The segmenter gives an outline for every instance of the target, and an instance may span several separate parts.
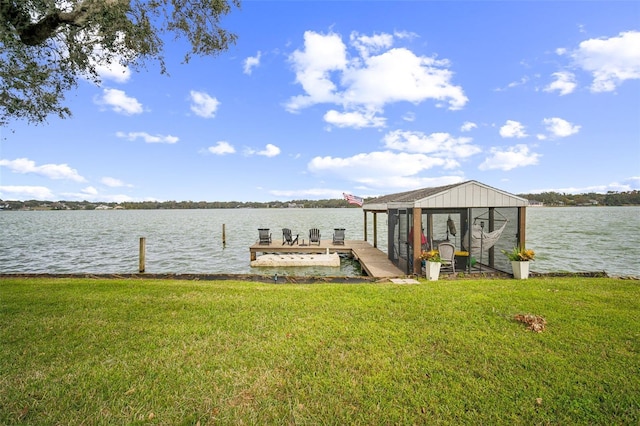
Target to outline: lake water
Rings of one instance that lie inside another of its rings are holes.
[[[282,239],[281,229],[287,227],[306,240],[309,228],[320,228],[323,240],[331,238],[334,227],[346,228],[346,239],[363,239],[363,210],[351,209],[273,209],[155,210],[59,211],[0,211],[0,273],[133,273],[138,272],[139,238],[146,237],[146,273],[264,274],[315,275],[357,275],[361,273],[357,262],[345,260],[340,268],[288,268],[281,270],[251,268],[249,247],[256,242],[259,228],[270,228],[275,242]],[[536,258],[531,269],[537,272],[584,272],[605,271],[611,275],[627,275],[640,276],[640,207],[587,207],[553,208],[527,208],[527,247],[536,251]],[[386,215],[378,215],[378,247],[386,252]],[[372,215],[368,215],[369,241],[372,241]],[[222,240],[223,224],[226,231],[226,246]]]

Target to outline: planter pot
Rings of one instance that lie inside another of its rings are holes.
[[[515,279],[527,279],[529,275],[529,261],[511,261],[513,273]]]
[[[433,281],[438,280],[441,266],[441,262],[434,262],[426,261],[425,273],[427,280],[431,280]]]

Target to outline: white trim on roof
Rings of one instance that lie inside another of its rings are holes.
[[[438,193],[416,201],[413,207],[426,208],[447,208],[451,207],[462,208],[485,207],[522,207],[528,205],[528,200],[488,186],[475,181],[470,181],[445,191]]]
[[[378,203],[366,204],[362,208],[367,211],[383,211],[393,208],[430,208],[434,209],[443,208],[466,208],[489,207],[525,207],[529,204],[528,200],[489,186],[476,181],[468,181],[414,201],[409,201],[403,202],[393,201],[393,194],[385,198],[392,200],[386,203]]]

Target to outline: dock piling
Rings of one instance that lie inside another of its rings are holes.
[[[223,249],[226,245],[226,224],[222,224],[222,239]]]
[[[139,270],[140,274],[145,272],[146,250],[146,238],[144,237],[140,237],[139,248]]]

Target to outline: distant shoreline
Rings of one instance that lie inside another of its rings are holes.
[[[119,205],[114,207],[109,206],[103,207],[107,204],[102,204],[93,207],[73,208],[57,208],[53,206],[22,207],[20,208],[4,208],[0,205],[0,211],[16,211],[20,212],[35,211],[89,211],[98,210],[102,211],[109,210],[195,210],[238,209],[285,209],[294,207],[204,207],[143,207],[127,208]],[[640,204],[601,205],[595,204],[565,205],[544,205],[535,204],[527,206],[531,208],[558,208],[569,207],[573,208],[584,207],[592,208],[611,207],[638,207]],[[361,207],[345,206],[332,207],[330,206],[320,206],[316,207],[306,207],[313,209],[324,209],[347,208],[358,209]],[[296,207],[294,208],[306,208],[304,207]]]
[[[296,209],[303,208],[361,208],[342,199],[310,200],[306,199],[283,201],[255,202],[251,201],[147,201],[137,202],[127,201],[123,202],[89,201],[63,201],[29,200],[25,201],[11,200],[0,200],[0,210],[20,211],[45,210],[133,210],[196,209],[233,209],[292,208]],[[538,194],[516,194],[520,197],[527,199],[532,207],[565,207],[640,206],[640,190],[634,190],[625,192],[608,192],[604,194],[595,193],[573,194],[562,194],[554,192],[549,192]],[[365,203],[373,198],[365,198]]]

